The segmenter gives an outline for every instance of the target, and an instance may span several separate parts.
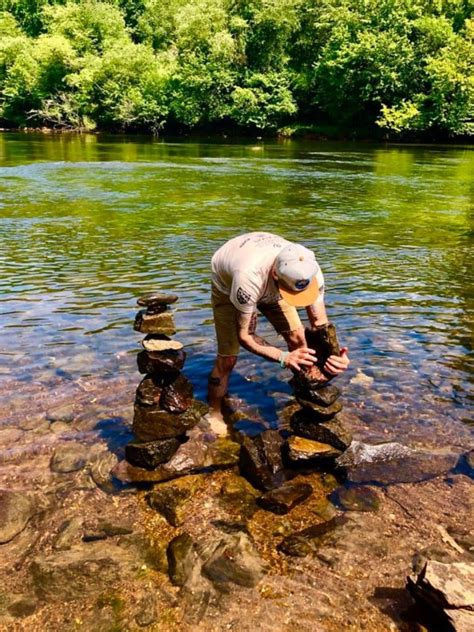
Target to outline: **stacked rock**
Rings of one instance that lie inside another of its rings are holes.
[[[147,334],[142,342],[143,350],[137,355],[138,371],[145,376],[137,388],[134,409],[133,429],[136,439],[128,444],[125,449],[125,457],[130,464],[151,470],[170,459],[185,439],[185,433],[198,422],[199,416],[193,405],[193,388],[191,383],[181,372],[185,362],[186,356],[182,343],[171,338],[176,332],[173,315],[168,306],[177,301],[178,296],[153,293],[138,298],[137,304],[144,308],[138,312],[134,325],[134,330]]]
[[[320,456],[335,457],[348,448],[352,440],[351,434],[344,426],[337,415],[342,409],[342,405],[339,399],[341,392],[337,387],[328,382],[333,378],[323,370],[324,365],[330,355],[340,355],[340,349],[334,325],[329,323],[312,329],[306,329],[305,334],[308,347],[317,350],[317,362],[307,370],[294,375],[290,382],[296,398],[301,408],[294,413],[291,419],[290,426],[295,435],[288,440],[288,452],[291,460],[309,459],[312,448],[315,453],[319,451]],[[311,441],[317,442],[325,445],[311,446]],[[309,441],[304,441],[301,437]]]

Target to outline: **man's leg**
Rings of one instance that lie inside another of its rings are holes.
[[[210,416],[214,419],[223,421],[222,410],[222,405],[223,399],[227,392],[229,379],[231,373],[237,361],[237,356],[224,356],[218,355],[213,368],[209,377],[208,392],[208,399],[210,410]]]

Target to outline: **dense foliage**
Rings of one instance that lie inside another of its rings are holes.
[[[473,21],[471,0],[0,0],[0,118],[8,125],[49,125],[58,127],[159,130],[163,128],[227,125],[266,130],[303,123],[310,125],[330,124],[354,129],[376,127],[395,134],[461,135],[474,133]]]

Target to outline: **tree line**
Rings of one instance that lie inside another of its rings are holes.
[[[457,137],[474,133],[474,72],[472,0],[0,0],[0,120],[4,126],[47,126],[85,130],[112,129],[158,131],[162,129],[228,127],[290,134],[300,126],[332,126],[350,129],[370,129],[394,136]]]

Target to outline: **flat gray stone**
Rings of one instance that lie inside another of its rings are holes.
[[[82,444],[76,443],[58,446],[51,458],[50,465],[51,470],[58,473],[67,473],[77,471],[83,468],[86,462],[88,451]]]

